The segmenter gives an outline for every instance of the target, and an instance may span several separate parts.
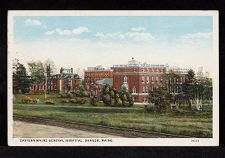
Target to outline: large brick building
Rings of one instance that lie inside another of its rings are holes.
[[[136,102],[147,102],[149,93],[151,91],[163,84],[167,84],[168,88],[172,91],[172,89],[175,93],[176,89],[173,87],[177,87],[179,83],[183,83],[185,79],[183,79],[185,73],[181,73],[182,71],[178,72],[183,75],[178,75],[176,79],[176,81],[180,81],[182,82],[176,82],[176,84],[172,84],[172,79],[168,72],[170,70],[168,65],[156,65],[144,63],[142,64],[132,58],[126,65],[115,65],[112,67],[113,73],[113,87],[117,89],[121,89],[123,87],[127,88],[127,89],[134,97]]]
[[[78,90],[80,86],[81,79],[78,74],[74,74],[72,68],[70,69],[61,68],[59,74],[52,75],[47,77],[47,83],[45,78],[45,80],[43,83],[39,84],[33,84],[31,90],[33,92],[38,93],[42,93],[46,91],[51,92],[72,92]]]
[[[83,83],[85,88],[89,93],[91,89],[91,87],[95,86],[95,88],[99,91],[101,91],[101,87],[95,82],[103,79],[112,79],[113,75],[112,77],[112,70],[110,69],[106,69],[99,65],[100,66],[92,67],[88,67],[87,70],[84,71],[84,83]]]

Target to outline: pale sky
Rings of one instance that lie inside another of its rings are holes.
[[[209,16],[187,16],[183,17],[173,16],[145,16],[141,17],[125,16],[120,17],[116,16],[103,16],[99,17],[91,16],[84,17],[74,16],[75,17],[59,16],[50,17],[46,16],[19,16],[14,18],[14,44],[13,44],[15,56],[26,66],[28,61],[43,61],[48,58],[54,61],[58,71],[60,67],[79,69],[82,70],[88,68],[86,67],[101,65],[104,67],[110,67],[117,64],[126,64],[132,57],[141,62],[146,62],[150,64],[168,64],[171,66],[178,66],[182,68],[191,68],[195,70],[202,65],[205,70],[212,72],[212,64],[211,59],[213,58],[212,43],[213,19]]]

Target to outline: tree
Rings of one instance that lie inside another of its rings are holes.
[[[171,97],[171,95],[166,88],[167,87],[161,86],[157,88],[155,88],[155,90],[150,92],[149,99],[151,103],[155,104],[156,108],[158,112],[165,112],[169,111],[170,107]]]
[[[54,74],[56,73],[56,67],[54,61],[50,59],[48,59],[43,62],[44,69],[46,74],[51,74],[49,75]]]
[[[183,90],[185,95],[186,95],[186,97],[188,101],[189,109],[193,108],[192,107],[192,101],[195,97],[196,91],[196,83],[195,74],[193,70],[191,70],[193,69],[189,70],[185,81]]]
[[[19,93],[26,93],[30,91],[30,84],[31,86],[30,78],[27,74],[26,68],[25,68],[23,64],[19,63],[19,61],[17,58],[13,64],[13,92],[14,94]]]
[[[32,83],[34,84],[38,84],[43,83],[45,78],[45,73],[44,75],[45,71],[44,67],[42,63],[43,62],[38,61],[36,62],[29,62],[28,65],[31,77]]]
[[[134,99],[132,95],[128,92],[126,88],[124,89],[123,87],[121,90],[117,91],[117,90],[113,88],[108,85],[104,85],[103,90],[102,99],[105,104],[111,106],[133,106],[134,104]]]

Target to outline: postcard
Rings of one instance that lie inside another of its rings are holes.
[[[9,10],[8,15],[8,145],[13,146],[219,146],[219,48],[218,11],[126,11],[68,11],[23,11]]]

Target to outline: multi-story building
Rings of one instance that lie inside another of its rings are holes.
[[[133,58],[125,65],[115,65],[112,67],[113,71],[113,87],[117,89],[120,89],[124,87],[134,96],[136,102],[147,102],[149,97],[149,92],[154,91],[154,89],[165,84],[167,84],[168,88],[171,88],[171,92],[176,85],[177,87],[177,84],[169,84],[172,83],[169,73],[169,69],[170,70],[168,65],[158,65],[144,63],[140,63]],[[180,71],[178,77],[177,75],[176,81],[180,81],[179,84],[184,82],[183,75],[186,74],[182,71]]]
[[[101,87],[99,86],[97,86],[99,85],[95,82],[103,79],[112,79],[112,71],[111,69],[107,69],[103,68],[100,64],[99,66],[93,67],[88,67],[87,70],[84,71],[84,83],[83,83],[85,88],[89,93],[91,89],[91,87],[95,86],[98,91],[101,91]]]
[[[61,68],[59,74],[51,75],[47,77],[46,78],[43,83],[39,84],[33,84],[31,90],[32,92],[41,93],[46,92],[44,91],[53,92],[72,92],[78,90],[80,86],[80,83],[81,79],[78,74],[75,74],[74,75],[72,67],[71,69],[67,69]],[[46,80],[47,78],[47,82]]]
[[[113,71],[113,87],[117,89],[120,89],[124,87],[134,96],[135,100],[135,101],[140,102],[147,101],[149,93],[149,92],[163,83],[163,76],[166,72],[166,65],[156,65],[144,63],[142,64],[132,58],[133,59],[127,63],[129,64],[123,65],[115,65],[112,67]]]
[[[186,75],[188,74],[189,69],[187,69],[176,67],[170,67],[169,69],[168,67],[165,77],[165,84],[169,93],[173,93],[173,94],[182,92],[183,90],[183,84],[184,84],[186,79]]]

